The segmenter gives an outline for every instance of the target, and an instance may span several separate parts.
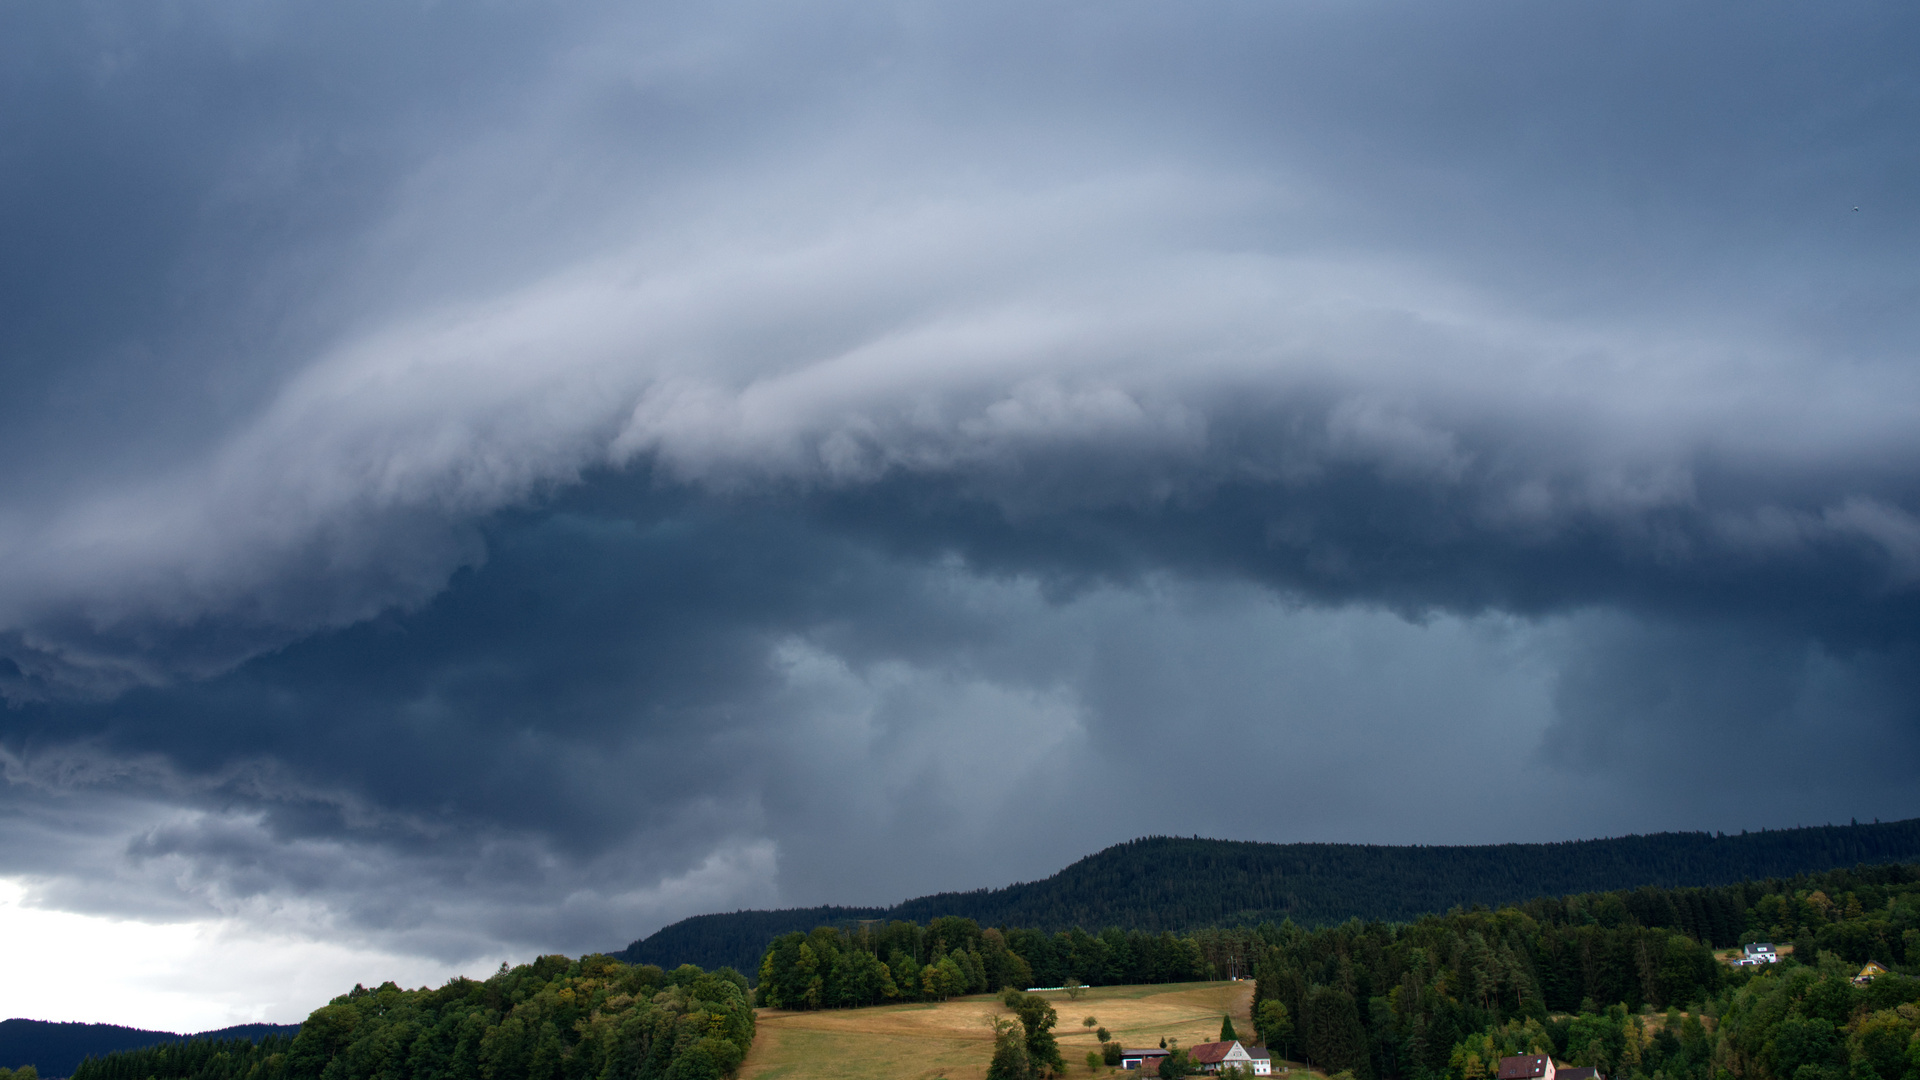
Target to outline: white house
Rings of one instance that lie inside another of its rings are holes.
[[[1206,1073],[1217,1073],[1228,1067],[1236,1067],[1258,1076],[1271,1075],[1271,1058],[1264,1047],[1246,1048],[1236,1040],[1224,1041],[1199,1044],[1189,1049],[1189,1059]]]

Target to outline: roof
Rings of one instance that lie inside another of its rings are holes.
[[[1499,1080],[1529,1080],[1545,1076],[1550,1066],[1548,1057],[1542,1055],[1520,1055],[1500,1058],[1498,1076]]]
[[[1136,1057],[1169,1056],[1171,1052],[1167,1049],[1158,1047],[1142,1049],[1122,1049],[1122,1057]]]
[[[1189,1048],[1188,1053],[1190,1061],[1201,1064],[1216,1064],[1222,1062],[1237,1042],[1233,1040],[1197,1044]]]
[[[1607,1080],[1595,1067],[1571,1067],[1556,1069],[1556,1080]]]
[[[1270,1052],[1266,1046],[1250,1046],[1245,1048],[1251,1058],[1270,1060],[1271,1056]]]

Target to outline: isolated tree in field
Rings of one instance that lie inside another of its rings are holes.
[[[1103,1044],[1110,1042],[1112,1037],[1110,1032],[1102,1026],[1096,1029],[1096,1037],[1097,1041]]]
[[[1111,1066],[1119,1066],[1123,1060],[1123,1047],[1116,1041],[1106,1041],[1103,1046],[1103,1059],[1105,1064]]]
[[[1010,1023],[998,1030],[995,1041],[995,1050],[986,1075],[986,1080],[1032,1080],[1033,1072],[1027,1051],[1023,1030],[1017,1025]]]
[[[1096,1017],[1089,1015],[1082,1020],[1083,1027],[1092,1028],[1097,1026],[1098,1022]],[[1101,1041],[1105,1041],[1103,1038]]]
[[[1102,1052],[1095,1050],[1089,1050],[1086,1054],[1084,1059],[1089,1072],[1097,1072],[1104,1065]]]
[[[1052,1030],[1057,1022],[1057,1013],[1049,1002],[1042,996],[1009,989],[1001,999],[1019,1020],[1025,1032],[1025,1045],[1030,1068],[1037,1070],[1043,1068],[1064,1069],[1064,1062]]]
[[[1071,1000],[1078,1000],[1086,990],[1086,986],[1081,983],[1075,978],[1070,976],[1064,983],[1064,989]]]
[[[1219,1038],[1220,1041],[1234,1041],[1238,1038],[1233,1025],[1231,1015],[1223,1016],[1223,1021],[1221,1031]]]

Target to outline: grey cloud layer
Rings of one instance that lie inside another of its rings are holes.
[[[59,902],[114,911],[241,911],[454,958],[510,944],[611,945],[660,918],[739,903],[876,900],[1045,872],[1089,847],[1150,830],[1378,840],[1511,839],[1515,801],[1583,791],[1594,810],[1531,819],[1547,835],[1911,811],[1920,544],[1916,113],[1911,12],[1609,5],[811,6],[419,8],[203,4],[11,12],[0,191],[0,361],[11,388],[0,408],[0,736],[15,866]],[[1233,741],[1310,797],[1246,815],[1205,807],[1155,813],[1093,790],[1138,790],[1170,748]],[[1818,739],[1796,796],[1765,801],[1722,778],[1677,778],[1660,756]],[[1429,777],[1494,762],[1538,777],[1505,799]],[[1033,811],[1072,823],[1047,841],[1008,839]]]

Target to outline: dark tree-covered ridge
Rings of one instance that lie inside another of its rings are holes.
[[[275,1035],[291,1038],[299,1029],[299,1025],[245,1024],[191,1035],[140,1029],[101,1023],[52,1022],[17,1018],[0,1021],[0,1067],[12,1068],[31,1063],[43,1078],[68,1077],[83,1059],[115,1052],[198,1039],[221,1041],[240,1039],[254,1042]]]
[[[867,920],[902,920],[925,924],[943,915],[971,918],[983,926],[1013,926],[1052,931],[1081,927],[1160,932],[1292,920],[1303,927],[1331,925],[1352,918],[1401,922],[1459,906],[1512,904],[1537,897],[1638,888],[1721,885],[1854,866],[1920,859],[1920,818],[1897,822],[1824,826],[1723,835],[1699,832],[1655,834],[1559,843],[1468,846],[1407,846],[1267,843],[1167,837],[1140,838],[1093,854],[1041,881],[912,899],[890,908],[830,907],[704,915],[677,922],[615,954],[631,963],[723,965],[752,973],[770,941],[782,934]]]

